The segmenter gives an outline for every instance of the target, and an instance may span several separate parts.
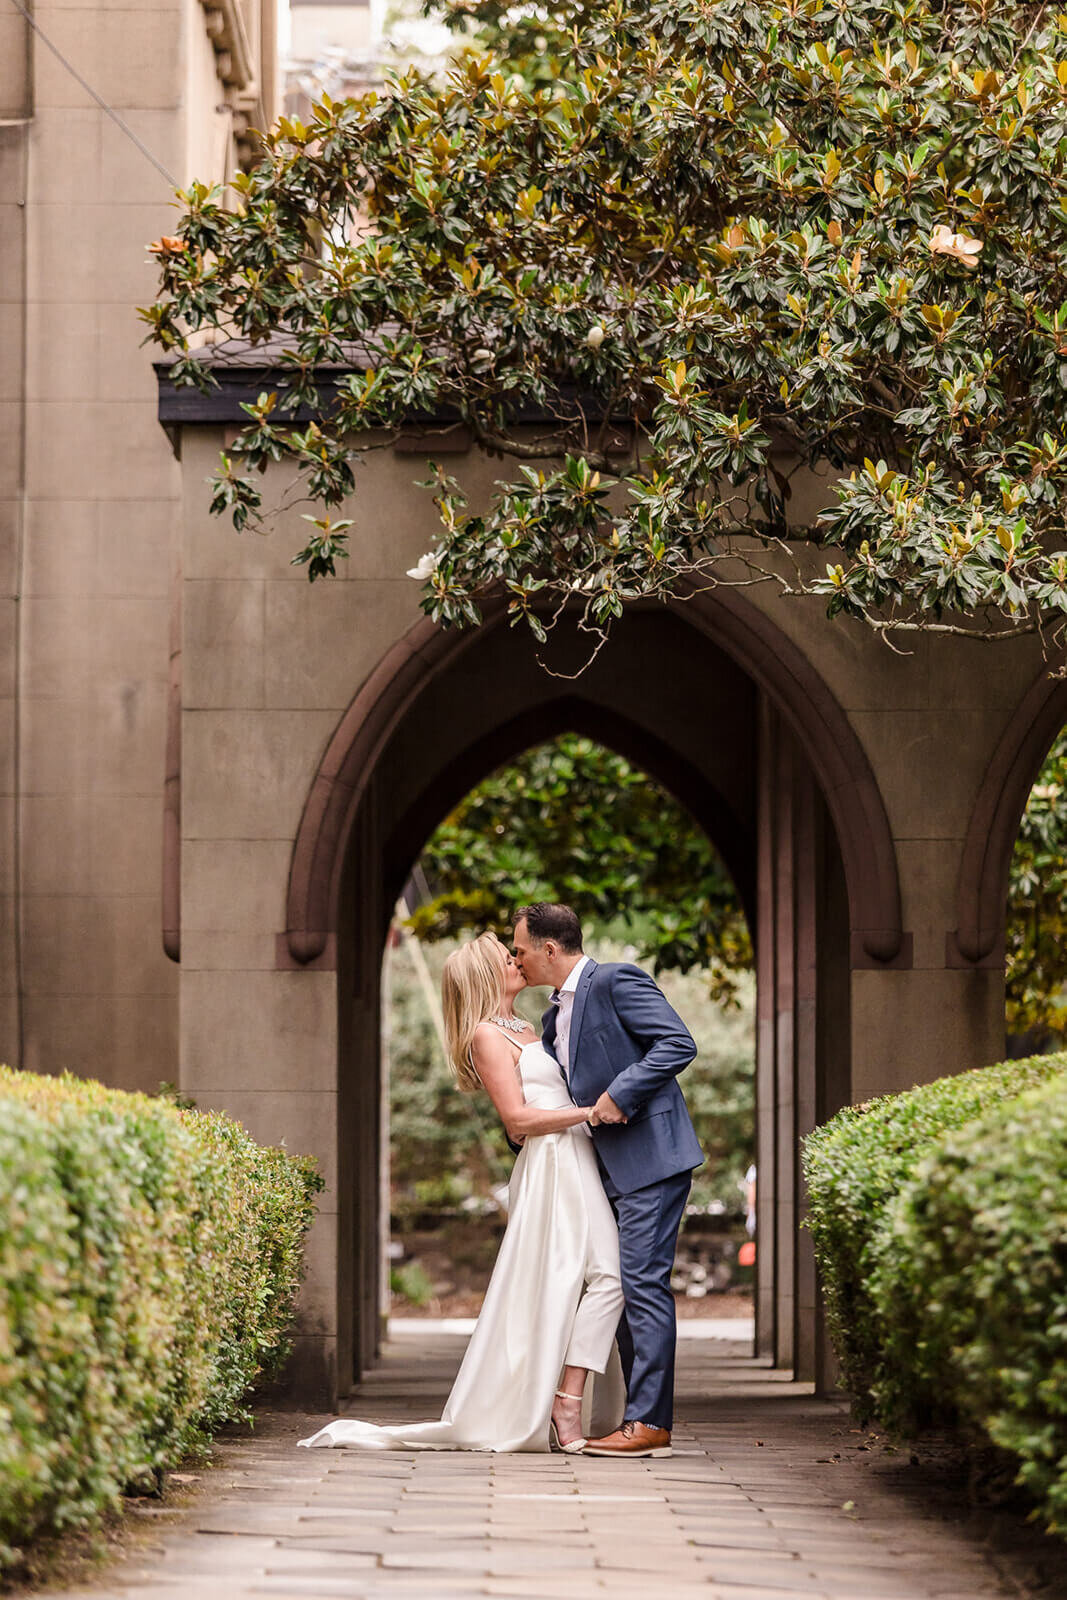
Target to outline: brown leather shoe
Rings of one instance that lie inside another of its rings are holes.
[[[618,1430],[602,1438],[587,1440],[582,1455],[634,1458],[646,1457],[663,1458],[672,1456],[671,1435],[668,1430],[649,1426],[639,1421],[624,1421]]]

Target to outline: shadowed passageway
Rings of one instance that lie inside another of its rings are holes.
[[[173,1513],[153,1513],[153,1539],[91,1590],[66,1591],[64,1600],[172,1596],[177,1600],[232,1600],[253,1595],[342,1597],[346,1600],[494,1596],[541,1600],[589,1600],[610,1594],[668,1600],[814,1600],[983,1600],[995,1596],[1064,1595],[1054,1577],[1063,1549],[1011,1520],[1008,1533],[950,1500],[916,1487],[907,1454],[892,1454],[851,1428],[846,1410],[750,1359],[741,1344],[688,1337],[680,1341],[678,1426],[671,1460],[627,1463],[569,1457],[296,1451],[294,1441],[324,1419],[280,1411],[267,1414],[253,1433],[224,1440],[193,1504]],[[346,1410],[375,1422],[437,1416],[465,1341],[428,1326],[390,1341],[383,1363],[368,1376]]]

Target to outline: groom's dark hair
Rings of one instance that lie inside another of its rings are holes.
[[[521,908],[516,912],[515,921],[525,920],[530,935],[536,943],[541,944],[550,939],[556,942],[565,953],[577,953],[582,951],[582,933],[580,920],[576,912],[569,906],[557,903],[536,902]]]

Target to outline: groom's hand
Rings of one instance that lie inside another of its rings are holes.
[[[591,1119],[592,1126],[625,1123],[628,1119],[606,1091],[599,1098],[593,1108]]]

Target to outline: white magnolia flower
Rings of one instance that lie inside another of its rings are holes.
[[[600,348],[604,341],[606,336],[606,332],[603,326],[599,324],[595,324],[590,328],[585,337],[585,344],[591,349],[596,350]]]
[[[436,571],[437,559],[435,552],[429,552],[422,556],[416,566],[406,572],[408,577],[425,583]]]
[[[983,247],[983,242],[966,235],[954,232],[945,225],[941,224],[934,227],[928,243],[928,248],[932,254],[945,254],[957,259],[967,267],[976,267],[978,260],[978,256]]]

